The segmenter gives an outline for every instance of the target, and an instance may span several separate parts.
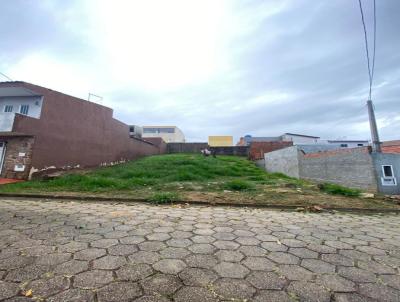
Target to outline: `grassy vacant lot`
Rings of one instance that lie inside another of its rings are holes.
[[[101,168],[92,171],[70,174],[48,181],[32,181],[0,186],[0,192],[31,193],[50,193],[75,196],[77,195],[138,198],[145,198],[157,203],[167,202],[177,200],[201,201],[214,203],[219,202],[298,205],[303,206],[315,205],[339,207],[363,207],[374,208],[378,207],[387,208],[396,206],[392,203],[376,199],[363,199],[358,197],[359,191],[328,184],[320,186],[307,182],[291,178],[281,174],[275,174],[265,172],[246,159],[233,156],[204,157],[200,155],[188,154],[177,154],[146,157],[136,161],[111,167]]]

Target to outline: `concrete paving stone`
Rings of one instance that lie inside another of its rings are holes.
[[[288,247],[285,245],[284,245],[279,241],[275,242],[263,242],[261,243],[261,247],[271,252],[284,252],[288,250]]]
[[[20,255],[25,256],[42,256],[47,254],[54,253],[54,252],[56,248],[55,246],[49,246],[41,245],[43,246],[39,246],[31,247],[20,250]]]
[[[320,244],[312,243],[308,245],[307,248],[313,251],[320,253],[336,253],[337,251],[337,249],[335,248]]]
[[[256,246],[241,246],[236,250],[242,253],[246,256],[251,257],[263,257],[267,255],[268,253],[268,251],[260,247]]]
[[[280,290],[285,286],[286,282],[285,278],[273,272],[257,271],[258,272],[253,272],[248,275],[246,279],[251,284],[258,289],[261,289]]]
[[[95,289],[100,287],[113,281],[114,280],[112,271],[96,270],[91,270],[79,274],[75,276],[73,284],[75,288],[76,287],[84,289]]]
[[[234,231],[234,229],[230,227],[218,226],[213,228],[215,229],[214,230],[215,232],[230,233]]]
[[[108,254],[118,256],[127,256],[132,254],[138,251],[138,249],[137,245],[131,244],[117,244],[119,245],[115,245],[107,249],[108,250]]]
[[[156,295],[146,295],[141,297],[134,300],[134,302],[168,302],[173,301],[169,299],[158,294]]]
[[[333,297],[335,302],[373,302],[377,300],[373,300],[364,296],[362,296],[356,293],[334,293]]]
[[[191,268],[187,268],[178,274],[180,278],[186,286],[196,286],[205,287],[215,281],[218,277],[216,273],[209,269]]]
[[[235,234],[236,236],[243,237],[252,237],[256,235],[252,232],[247,230],[238,229],[240,230],[236,230],[232,233]]]
[[[214,237],[210,236],[194,235],[196,236],[191,237],[191,240],[195,243],[211,243],[217,240]]]
[[[350,250],[354,249],[353,246],[347,243],[340,241],[336,240],[332,241],[328,240],[323,243],[326,245],[335,248],[335,249]]]
[[[231,262],[240,262],[244,257],[244,256],[241,252],[228,250],[219,250],[219,251],[215,253],[215,255],[220,261]]]
[[[393,268],[385,264],[376,262],[377,261],[358,261],[358,266],[359,268],[379,274],[396,274],[397,271]]]
[[[337,292],[352,292],[356,291],[356,285],[355,283],[336,274],[326,274],[322,275],[318,275],[316,281],[316,283],[322,285],[332,291]]]
[[[211,236],[219,240],[234,240],[237,236],[231,233],[223,232],[218,232],[214,234]]]
[[[34,297],[41,298],[45,298],[52,295],[59,293],[64,290],[68,289],[70,285],[69,279],[65,277],[61,276],[56,276],[56,277],[48,279],[42,279],[36,280],[31,282],[28,287],[32,290],[32,294]]]
[[[282,239],[281,242],[283,244],[287,246],[287,247],[294,248],[302,248],[306,246],[308,244],[300,240],[294,239]]]
[[[384,301],[391,302],[400,301],[400,291],[394,289],[389,287],[382,284],[372,283],[368,283],[364,284],[360,284],[359,287],[359,293],[364,296],[380,301]]]
[[[322,254],[321,259],[324,261],[334,265],[349,266],[354,266],[354,262],[352,259],[342,255],[338,254]]]
[[[90,290],[76,289],[69,289],[67,290],[62,292],[54,296],[48,298],[46,301],[51,302],[67,301],[84,302],[94,302],[94,292]]]
[[[101,240],[102,238],[102,236],[97,234],[83,234],[75,237],[74,240],[80,242],[92,242],[97,240]]]
[[[270,260],[265,257],[248,257],[241,263],[251,270],[256,270],[271,271],[275,269],[276,269],[276,264]]]
[[[3,259],[0,260],[0,269],[3,270],[8,270],[26,266],[32,264],[35,260],[35,258],[34,257],[24,256],[14,256],[12,257],[11,257]]]
[[[272,235],[278,237],[280,239],[286,239],[295,238],[295,235],[288,232],[282,232],[278,231],[276,232],[272,232]]]
[[[194,302],[218,302],[217,298],[213,295],[213,293],[206,289],[201,287],[183,287],[175,293],[174,297],[174,301],[179,302],[185,302],[189,301]]]
[[[19,288],[18,284],[10,282],[0,281],[0,300],[1,300],[13,297],[14,296],[19,292]]]
[[[90,243],[91,247],[102,248],[108,248],[114,245],[116,245],[118,244],[118,240],[116,239],[98,239],[100,240],[93,241]]]
[[[367,261],[371,259],[371,256],[362,252],[355,250],[339,250],[339,254],[347,257],[355,261],[356,260],[362,260]]]
[[[184,248],[168,247],[159,252],[162,258],[180,259],[184,259],[186,256],[190,254],[190,252],[186,249]]]
[[[293,301],[287,293],[282,291],[270,290],[263,290],[256,294],[252,300],[254,302],[267,302],[265,301],[272,302],[293,302]]]
[[[165,241],[171,238],[171,236],[167,233],[155,233],[147,235],[146,236],[147,240],[154,241]]]
[[[242,265],[237,263],[227,262],[221,262],[214,266],[214,270],[222,277],[237,278],[244,278],[250,271],[246,267]]]
[[[6,302],[32,302],[32,299],[27,297],[19,296],[14,297],[9,299],[3,300]],[[48,301],[49,301],[49,299],[45,300]]]
[[[88,261],[71,260],[64,263],[57,265],[54,269],[55,274],[60,274],[64,275],[71,276],[84,271],[88,270],[89,266]]]
[[[216,248],[223,250],[233,250],[237,249],[240,245],[237,243],[233,241],[223,240],[219,240],[212,243]]]
[[[300,301],[319,302],[328,302],[331,300],[329,291],[322,286],[311,282],[298,281],[294,281],[290,283],[287,289],[288,293],[293,295],[297,297]]]
[[[74,255],[74,259],[81,260],[85,260],[87,261],[96,259],[106,255],[106,251],[105,249],[95,248],[89,248],[76,252]]]
[[[376,278],[375,274],[369,271],[368,271],[354,267],[339,267],[338,270],[338,274],[346,278],[355,282],[376,282]]]
[[[71,241],[70,242],[62,245],[58,246],[58,251],[62,252],[66,252],[73,253],[87,248],[88,247],[88,243],[83,242]]]
[[[39,277],[45,273],[48,269],[48,268],[49,267],[32,264],[34,265],[29,265],[24,267],[15,269],[8,272],[6,279],[7,281],[20,282],[26,282],[26,281],[35,279]]]
[[[306,248],[289,248],[288,252],[300,258],[305,259],[309,259],[307,258],[314,259],[318,258],[318,253],[310,250]]]
[[[193,235],[192,233],[187,231],[183,231],[175,230],[175,231],[170,233],[170,235],[172,238],[179,239],[186,239],[192,237]]]
[[[41,257],[36,258],[35,263],[39,265],[48,266],[54,266],[68,261],[72,258],[72,254],[68,253],[52,253],[54,254],[50,254],[39,256]]]
[[[116,271],[116,272],[118,279],[128,281],[138,281],[144,279],[149,276],[153,273],[153,271],[150,265],[146,264],[130,264],[122,267]]]
[[[335,266],[327,262],[317,259],[305,259],[301,261],[301,266],[315,273],[321,273],[319,274],[328,273],[334,273],[335,271]]]
[[[170,227],[162,226],[164,227],[158,227],[153,229],[153,232],[160,233],[169,233],[175,231],[174,228]]]
[[[135,228],[134,230],[130,231],[128,231],[129,235],[139,236],[143,236],[147,235],[151,233],[151,230],[142,228]]]
[[[177,247],[184,248],[189,246],[193,244],[193,242],[191,240],[183,238],[182,239],[178,238],[173,238],[167,241],[166,242],[167,245],[173,247]]]
[[[213,268],[218,262],[217,258],[216,257],[212,255],[198,254],[188,256],[185,260],[185,261],[189,267],[206,268]]]
[[[105,237],[103,238],[110,239],[116,239],[125,237],[129,236],[129,233],[124,231],[111,231],[113,232],[108,232],[103,235]]]
[[[258,234],[260,235],[256,235],[255,238],[259,239],[260,241],[267,242],[277,242],[278,238],[274,236],[267,234]]]
[[[255,246],[259,244],[260,242],[259,240],[254,237],[238,237],[234,240],[237,242],[242,245],[248,245]]]
[[[269,259],[279,264],[298,264],[299,262],[299,258],[293,255],[287,253],[279,252],[272,252],[267,255],[267,256]]]
[[[138,244],[145,241],[145,238],[142,236],[127,236],[129,237],[124,237],[119,239],[119,241],[123,244],[129,244],[127,245],[134,244]]]
[[[341,241],[345,243],[350,244],[350,245],[355,246],[368,245],[368,241],[365,241],[353,238],[340,238],[340,242]]]
[[[379,275],[379,280],[383,282],[383,284],[387,285],[388,286],[392,287],[398,290],[400,290],[400,275],[381,275],[380,277]]]
[[[166,246],[163,242],[157,241],[146,241],[139,244],[138,245],[139,249],[143,251],[151,251],[156,252],[154,251],[159,251],[166,247]]]
[[[133,263],[141,263],[152,264],[156,262],[160,259],[160,255],[158,253],[154,252],[143,251],[140,251],[128,256],[129,261]]]
[[[386,251],[370,246],[357,246],[356,248],[357,250],[370,255],[386,255]]]
[[[153,268],[156,270],[166,274],[177,274],[183,270],[186,266],[185,262],[181,260],[177,259],[163,259],[153,264]]]
[[[199,254],[213,254],[216,250],[216,249],[213,245],[205,243],[203,244],[197,244],[197,243],[188,247],[188,251],[189,249],[192,253]]]
[[[296,265],[279,265],[277,269],[275,271],[280,275],[285,277],[289,280],[307,281],[312,279],[314,275],[313,273],[300,266]]]
[[[112,256],[109,255],[93,260],[93,268],[98,269],[104,269],[109,270],[116,269],[120,267],[126,263],[126,259],[124,257],[120,256]]]
[[[170,296],[174,293],[180,288],[181,288],[183,284],[177,276],[172,275],[156,274],[145,279],[141,281],[142,288],[143,288],[146,294],[158,296],[159,295],[166,296]]]
[[[254,294],[255,294],[256,290],[250,283],[244,280],[226,278],[222,278],[214,282],[214,283],[210,290],[216,294],[220,301],[249,301]]]
[[[98,290],[97,292],[98,302],[127,302],[142,295],[142,291],[140,286],[136,283],[130,282],[114,282]]]

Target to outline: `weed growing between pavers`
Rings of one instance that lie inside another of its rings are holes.
[[[176,202],[181,200],[180,196],[176,193],[166,192],[162,192],[160,193],[156,193],[152,195],[152,196],[148,198],[148,201],[155,204],[163,204]]]

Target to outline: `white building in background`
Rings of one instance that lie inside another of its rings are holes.
[[[161,137],[166,143],[178,142],[181,143],[185,142],[185,137],[183,133],[178,127],[174,126],[143,126],[143,132],[142,137],[145,138]]]
[[[320,137],[306,135],[300,134],[288,133],[284,133],[284,134],[280,136],[282,141],[292,141],[294,145],[301,144],[318,144],[320,139]]]
[[[342,148],[353,148],[360,147],[369,146],[369,141],[367,140],[326,140],[327,144],[336,146]]]

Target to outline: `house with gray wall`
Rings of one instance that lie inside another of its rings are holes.
[[[264,154],[265,164],[265,169],[270,172],[280,172],[292,177],[312,180],[319,182],[328,182],[373,192],[378,192],[386,194],[400,194],[400,187],[399,183],[400,175],[400,154],[382,153],[371,152],[371,148],[365,147],[342,149],[310,153],[306,153],[297,145]]]

